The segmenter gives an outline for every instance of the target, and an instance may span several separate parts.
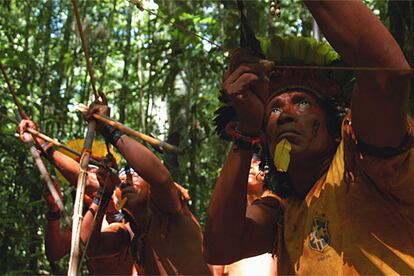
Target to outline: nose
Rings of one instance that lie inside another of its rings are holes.
[[[290,110],[283,110],[283,111],[278,118],[277,123],[278,125],[282,125],[287,123],[294,122],[295,120],[295,119],[291,112],[288,111]]]
[[[119,187],[121,190],[126,187],[130,185],[131,184],[126,183],[128,182],[122,181],[119,186]]]

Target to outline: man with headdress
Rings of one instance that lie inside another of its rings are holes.
[[[106,180],[102,175],[106,176],[106,169],[90,166],[88,170],[88,180],[85,188],[83,218],[81,230],[81,241],[86,244],[93,229],[94,225],[94,217],[98,209],[105,211],[100,213],[106,217],[105,224],[99,223],[99,231],[110,232],[115,232],[122,228],[128,231],[130,226],[126,223],[117,221],[118,212],[112,197],[112,192],[105,192],[104,185],[109,185]],[[65,256],[70,252],[71,242],[71,230],[66,227],[62,229],[60,221],[61,217],[60,210],[48,190],[45,194],[45,198],[48,204],[47,223],[45,227],[45,249],[48,260],[54,262],[59,260]],[[110,256],[100,257],[99,251],[95,256],[91,254],[88,256],[87,265],[91,274],[101,275],[105,274],[114,275],[136,275],[137,271],[130,251],[126,251],[121,254],[114,254]],[[55,150],[52,145],[37,137],[37,143],[42,146],[41,154],[44,158],[47,153],[48,158],[71,185],[75,187],[80,168],[79,164],[72,158],[59,151]],[[27,120],[22,120],[18,127],[21,140],[25,142],[23,135],[27,128],[37,129],[36,125],[33,121]],[[55,186],[61,198],[61,190],[56,178],[55,180]],[[111,178],[112,184],[120,182],[115,180]],[[71,143],[72,146],[77,143]]]
[[[220,264],[230,263],[238,259],[267,252],[276,253],[278,262],[278,273],[283,274],[414,274],[414,160],[412,122],[406,115],[410,82],[409,66],[396,42],[382,24],[361,1],[305,1],[327,39],[350,66],[378,68],[375,70],[355,70],[356,80],[351,99],[351,111],[342,122],[342,136],[339,130],[342,108],[338,97],[341,92],[333,74],[324,71],[296,70],[272,70],[273,63],[252,57],[248,51],[239,50],[233,58],[223,84],[224,93],[236,111],[238,124],[227,128],[234,142],[216,185],[208,212],[205,235],[205,255],[209,263]],[[282,197],[281,201],[257,201],[246,209],[246,188],[239,183],[246,183],[251,156],[258,141],[262,141],[265,161],[269,168],[267,182]],[[305,65],[296,62],[310,58],[313,54],[320,57],[312,60],[308,65],[326,65],[335,54],[319,44],[307,44],[298,55],[291,55],[285,64],[277,58],[297,51],[301,46],[299,40],[287,47],[278,48],[270,43],[264,45],[263,50],[276,60],[276,65]]]

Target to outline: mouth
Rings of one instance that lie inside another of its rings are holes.
[[[122,196],[123,198],[130,194],[137,193],[137,192],[134,188],[133,186],[125,186],[127,187],[123,187],[121,190]]]
[[[283,131],[276,136],[275,140],[278,141],[283,140],[281,139],[286,138],[297,137],[301,135],[301,133],[295,130],[285,130],[287,131]]]

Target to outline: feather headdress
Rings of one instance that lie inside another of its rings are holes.
[[[352,73],[348,71],[332,70],[289,69],[276,69],[270,75],[271,82],[270,91],[270,98],[284,91],[294,88],[303,88],[309,91],[322,100],[328,102],[342,110],[353,86],[354,77]],[[268,60],[274,61],[276,65],[312,66],[343,66],[345,65],[336,51],[326,42],[319,42],[312,38],[302,37],[284,37],[276,36],[270,39],[259,38],[262,50]],[[227,124],[232,121],[237,121],[237,116],[235,110],[229,103],[227,96],[222,91],[219,97],[222,104],[216,112],[216,116],[214,120],[217,132],[222,139],[230,140],[225,131]],[[337,111],[340,113],[344,111]]]

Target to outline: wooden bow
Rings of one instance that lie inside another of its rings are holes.
[[[28,141],[29,148],[36,165],[40,171],[41,177],[45,182],[56,204],[63,215],[65,221],[66,221],[67,225],[71,225],[71,222],[64,207],[62,200],[59,195],[49,174],[35,146],[36,141],[32,135],[33,134],[25,133],[25,140]],[[0,67],[3,76],[7,84],[9,90],[13,98],[14,103],[17,107],[20,118],[17,119],[29,119],[29,117],[24,111],[17,97],[14,89],[0,60]]]

